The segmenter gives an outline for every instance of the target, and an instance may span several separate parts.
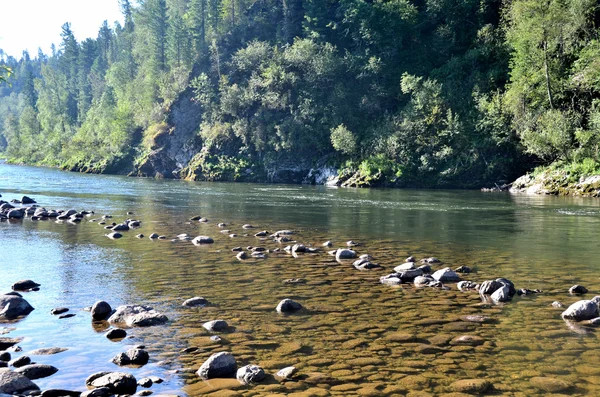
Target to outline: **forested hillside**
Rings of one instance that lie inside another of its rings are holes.
[[[120,0],[125,24],[103,23],[96,38],[77,43],[69,22],[62,26],[62,39],[50,54],[25,54],[18,60],[0,53],[6,82],[0,82],[0,151],[11,161],[62,167],[87,172],[104,172],[201,180],[315,182],[335,171],[348,186],[476,187],[509,181],[538,165],[561,167],[575,176],[597,172],[600,150],[600,53],[598,1],[592,0],[149,0],[135,2]]]

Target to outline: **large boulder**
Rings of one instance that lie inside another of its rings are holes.
[[[212,355],[203,363],[197,372],[198,376],[203,379],[222,378],[231,376],[236,373],[237,365],[235,358],[230,352],[220,352]]]
[[[37,202],[33,199],[27,196],[22,196],[21,201],[20,199],[21,204],[33,204]]]
[[[17,293],[10,293],[8,294],[0,295],[0,320],[11,320],[28,314],[35,309],[19,294]]]
[[[137,381],[135,377],[129,373],[117,372],[101,372],[92,375],[86,379],[86,385],[96,388],[100,388],[105,387],[111,390],[115,394],[124,394],[133,395],[137,389]]]
[[[11,394],[19,394],[24,393],[28,391],[39,390],[39,387],[33,383],[30,379],[23,375],[5,368],[1,368],[0,371],[0,393]]]
[[[510,294],[510,287],[507,285],[502,285],[502,286],[492,293],[490,297],[493,302],[497,303],[502,302],[506,302],[510,301],[512,297]]]
[[[165,315],[153,309],[152,307],[143,305],[123,305],[118,307],[112,315],[108,319],[109,322],[115,324],[125,324],[131,327],[135,326],[140,327],[159,325],[166,323],[168,319]]]
[[[590,320],[594,318],[599,317],[599,308],[597,304],[593,301],[589,300],[581,300],[574,303],[567,308],[561,315],[564,320],[572,320],[577,321]]]
[[[264,370],[260,367],[256,365],[247,365],[242,367],[237,370],[236,377],[238,381],[244,384],[248,384],[257,383],[263,381],[266,377]]]

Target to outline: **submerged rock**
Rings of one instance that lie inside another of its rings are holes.
[[[211,332],[219,332],[227,329],[228,328],[228,324],[226,321],[222,320],[213,320],[203,324],[203,328]]]
[[[197,372],[198,376],[203,379],[222,378],[229,377],[236,373],[237,365],[235,358],[230,352],[220,352],[212,355],[201,365]]]
[[[118,307],[114,313],[108,318],[108,322],[118,324],[125,324],[131,327],[135,326],[140,327],[159,325],[166,323],[168,319],[165,315],[155,310],[151,306],[137,305],[124,305]]]
[[[203,297],[192,297],[194,298],[190,298],[183,302],[183,306],[191,307],[204,306],[208,305],[209,301]]]

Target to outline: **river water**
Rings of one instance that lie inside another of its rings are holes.
[[[139,378],[155,374],[166,381],[151,388],[157,394],[185,395],[308,396],[342,395],[439,396],[459,390],[453,382],[466,379],[487,380],[493,385],[486,394],[511,396],[576,395],[600,395],[600,329],[567,326],[551,303],[557,300],[567,305],[600,293],[600,199],[499,194],[464,191],[335,189],[309,186],[205,183],[77,174],[50,169],[0,164],[0,193],[5,201],[27,195],[46,208],[96,211],[88,220],[109,213],[117,223],[131,216],[142,221],[142,227],[115,241],[105,237],[106,230],[90,220],[76,225],[46,221],[0,222],[0,289],[7,292],[14,281],[30,278],[41,284],[41,290],[24,294],[36,310],[18,322],[0,325],[7,337],[20,337],[23,353],[13,353],[13,358],[42,347],[63,347],[69,350],[52,356],[31,356],[34,361],[60,368],[54,376],[34,381],[42,388],[85,390],[85,378],[94,372],[125,370]],[[468,266],[475,270],[462,278],[478,282],[502,276],[513,281],[517,288],[541,289],[543,293],[514,299],[503,305],[484,304],[476,293],[460,292],[452,282],[449,290],[419,289],[408,283],[396,288],[379,284],[379,279],[410,255],[420,258],[435,256],[445,263],[434,268]],[[291,229],[297,242],[318,247],[327,240],[342,248],[349,239],[360,243],[356,251],[369,254],[384,268],[359,272],[349,263],[338,263],[325,250],[295,258],[282,252],[269,252],[266,259],[237,261],[233,247],[259,246],[272,250],[285,245],[252,236],[256,230],[241,229],[246,222],[268,231]],[[107,324],[93,324],[85,308],[102,299],[115,307],[122,304],[149,304],[170,318],[169,325],[128,330],[130,337],[115,343],[104,337]],[[233,380],[200,381],[195,372],[206,358],[218,351],[232,351],[239,365],[260,364],[269,375],[290,364],[298,367],[298,377],[282,383],[270,375],[264,383],[246,387]],[[111,357],[136,345],[145,345],[151,356],[150,363],[140,368],[120,368],[110,362]],[[214,342],[201,324],[212,319],[225,319],[232,329],[221,334],[222,342]],[[299,314],[285,316],[275,313],[275,307],[281,298],[293,298],[305,307]],[[180,233],[213,236],[215,244],[199,247],[185,241],[171,241]],[[205,296],[212,304],[202,309],[182,307],[181,302],[193,296]],[[466,314],[482,314],[494,320],[481,325],[460,320]],[[567,289],[576,283],[586,286],[590,292],[582,297],[570,296]],[[63,305],[76,316],[59,320],[49,310]],[[451,339],[465,335],[476,336],[476,343],[458,346]],[[136,239],[136,233],[167,235],[165,240]],[[222,221],[239,237],[231,238],[216,225]],[[197,214],[209,219],[207,223],[188,221]],[[304,278],[304,284],[284,284],[290,278]],[[199,350],[184,353],[191,346]]]

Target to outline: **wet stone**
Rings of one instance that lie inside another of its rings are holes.
[[[553,393],[558,393],[563,392],[569,390],[572,386],[571,384],[562,380],[556,378],[550,377],[534,377],[530,379],[530,383],[534,386],[546,392]]]

